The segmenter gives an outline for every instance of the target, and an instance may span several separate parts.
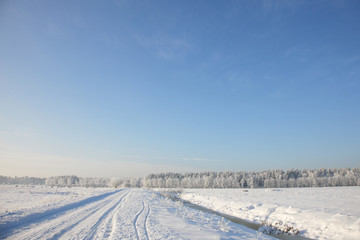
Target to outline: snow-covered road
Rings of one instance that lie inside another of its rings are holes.
[[[7,239],[273,239],[266,236],[259,237],[256,231],[232,223],[217,216],[186,207],[181,204],[162,197],[157,193],[141,189],[127,189],[104,193],[58,207],[35,212],[19,218],[8,218],[0,224],[0,239]]]

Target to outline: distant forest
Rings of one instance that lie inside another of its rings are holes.
[[[182,174],[178,173],[171,173],[149,174],[143,181],[144,187],[155,188],[274,188],[317,187],[351,186],[360,186],[360,168],[345,168],[341,169],[318,169],[310,170],[306,169],[300,170],[294,169],[283,171],[285,170],[271,170],[256,172],[213,172],[191,173]]]
[[[296,169],[286,170],[270,170],[255,172],[221,172],[181,173],[167,173],[151,174],[143,178],[100,178],[88,177],[66,176],[58,176],[46,178],[24,177],[14,177],[0,176],[0,184],[46,185],[53,186],[65,186],[70,187],[74,186],[87,187],[117,187],[121,188],[130,187],[161,188],[284,188],[307,187],[324,187],[347,186],[360,186],[360,168],[344,168],[342,169],[318,169],[310,170],[306,169],[300,170]]]
[[[142,187],[142,178],[109,178],[87,177],[78,177],[74,175],[60,176],[54,176],[46,178],[26,177],[17,177],[1,176],[0,174],[0,184],[15,185],[45,185],[49,186],[72,187],[124,187],[122,188],[131,187]]]

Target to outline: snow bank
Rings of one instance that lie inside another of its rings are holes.
[[[185,189],[181,195],[181,198],[202,206],[241,218],[260,223],[264,221],[272,223],[281,222],[299,229],[304,236],[317,239],[360,239],[360,187],[337,187],[333,188],[304,188],[282,189],[249,189],[247,192],[242,189]]]

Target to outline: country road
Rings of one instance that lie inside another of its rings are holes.
[[[126,189],[98,195],[54,209],[47,210],[43,212],[33,214],[20,219],[15,222],[8,222],[2,225],[0,229],[0,239],[136,239],[140,240],[147,239],[257,239],[257,235],[256,231],[225,221],[219,217],[189,208],[165,198],[154,192],[140,189]],[[261,239],[273,239],[270,237],[265,237],[263,235]]]

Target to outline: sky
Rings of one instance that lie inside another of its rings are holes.
[[[33,0],[2,0],[0,4],[0,175],[13,176],[40,176],[69,175],[107,177],[143,176],[150,173],[167,172],[230,171],[257,171],[271,169],[299,169],[360,167],[360,1],[270,1],[198,1],[78,0]]]

